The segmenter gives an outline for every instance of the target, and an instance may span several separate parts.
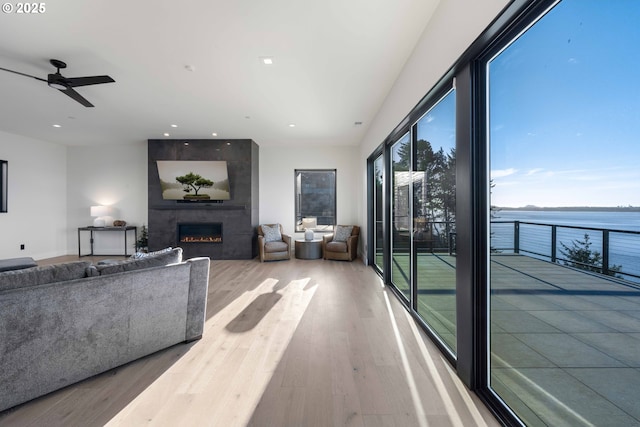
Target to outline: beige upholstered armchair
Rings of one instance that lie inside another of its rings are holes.
[[[281,224],[265,224],[258,226],[258,248],[260,260],[261,262],[273,260],[281,260],[290,259],[291,255],[291,237],[287,235],[283,234],[283,230]]]
[[[322,248],[323,252],[323,257],[326,261],[330,259],[337,260],[344,260],[353,261],[357,256],[357,250],[360,227],[358,226],[345,226],[337,225],[334,231],[334,233],[323,236]]]

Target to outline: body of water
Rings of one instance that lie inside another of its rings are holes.
[[[576,226],[621,230],[640,231],[640,212],[615,212],[573,211],[534,211],[505,210],[496,212],[494,220],[499,221],[503,220],[508,221],[516,220],[530,222],[536,222],[552,224]]]
[[[591,244],[590,250],[604,254],[604,230],[609,230],[608,245],[609,265],[622,266],[622,271],[640,277],[640,233],[625,233],[621,231],[640,232],[640,212],[605,212],[583,211],[497,211],[492,219],[491,234],[491,247],[507,253],[514,249],[514,230],[513,221],[518,221],[537,224],[557,225],[557,236],[556,255],[562,258],[563,244],[570,248],[576,242],[582,241],[587,233]],[[520,253],[538,258],[549,260],[551,255],[551,227],[540,225],[521,224],[519,234]],[[637,282],[640,278],[625,277]],[[584,227],[576,229],[568,227]]]

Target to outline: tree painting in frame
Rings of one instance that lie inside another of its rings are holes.
[[[7,194],[8,188],[8,161],[0,160],[0,212],[4,213],[7,212],[7,204],[8,198]]]

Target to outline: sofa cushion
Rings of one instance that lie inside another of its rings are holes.
[[[131,258],[135,259],[139,259],[146,258],[150,256],[158,255],[166,253],[171,252],[173,248],[172,247],[168,247],[157,251],[149,252],[137,252],[132,255]]]
[[[340,242],[333,240],[335,241],[328,242],[326,245],[326,249],[331,252],[339,252],[346,253],[347,251],[347,246],[346,242]]]
[[[182,261],[182,248],[174,248],[167,252],[148,256],[143,258],[137,259],[130,258],[119,262],[103,265],[97,265],[96,268],[101,275],[105,275],[154,267],[177,263]]]
[[[333,240],[337,242],[346,242],[349,237],[351,236],[353,228],[353,226],[349,226],[337,225],[334,234],[334,236]]]
[[[8,271],[0,273],[0,290],[14,289],[28,286],[72,280],[86,277],[88,268],[92,264],[87,261],[76,261],[72,262],[43,266],[33,267],[25,269]]]
[[[281,240],[279,241],[274,241],[265,243],[265,252],[269,253],[280,252],[284,252],[288,251],[288,247],[287,243],[286,243]]]

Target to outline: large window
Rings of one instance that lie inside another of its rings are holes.
[[[640,213],[635,206],[640,206],[640,147],[637,136],[640,119],[640,62],[636,53],[640,39],[640,1],[563,0],[487,62],[489,111],[488,138],[490,145],[490,239],[489,246],[490,308],[490,387],[528,426],[607,425],[623,426],[640,425],[640,412],[635,391],[640,384]]]
[[[391,220],[390,245],[390,281],[403,297],[408,308],[415,311],[451,354],[455,354],[457,345],[456,324],[456,163],[455,136],[455,90],[450,89],[432,102],[432,106],[396,141],[389,147],[387,159],[390,172],[390,216]],[[375,240],[375,252],[373,260],[379,271],[383,271],[384,261],[383,207],[382,203],[384,156],[370,159],[374,202]]]
[[[332,170],[295,170],[295,231],[301,232],[308,228],[318,231],[331,231],[336,223],[336,169]]]
[[[0,159],[0,212],[7,212],[7,203],[8,197],[7,193],[8,189],[8,162]]]
[[[526,0],[510,4],[395,129],[368,160],[371,199],[368,235],[376,241],[369,245],[369,258],[383,277],[452,363],[460,379],[483,399],[505,425],[556,426],[640,426],[636,392],[640,383],[640,148],[636,137],[640,116],[640,60],[636,54],[640,40],[640,0]]]
[[[417,312],[454,354],[456,346],[456,266],[455,241],[456,233],[455,200],[456,155],[455,146],[455,91],[452,90],[425,114],[415,125],[413,188],[414,249],[416,266],[415,284],[417,288]]]
[[[373,161],[373,199],[373,213],[374,215],[373,220],[375,225],[374,232],[374,264],[381,273],[384,269],[384,261],[383,257],[384,253],[384,228],[383,224],[384,216],[384,200],[383,196],[384,186],[384,160],[382,155],[380,155]]]
[[[411,222],[411,171],[411,143],[410,134],[407,133],[391,147],[391,177],[392,183],[391,214],[392,219],[391,250],[391,281],[402,293],[409,300],[411,292],[411,237],[413,229]]]

